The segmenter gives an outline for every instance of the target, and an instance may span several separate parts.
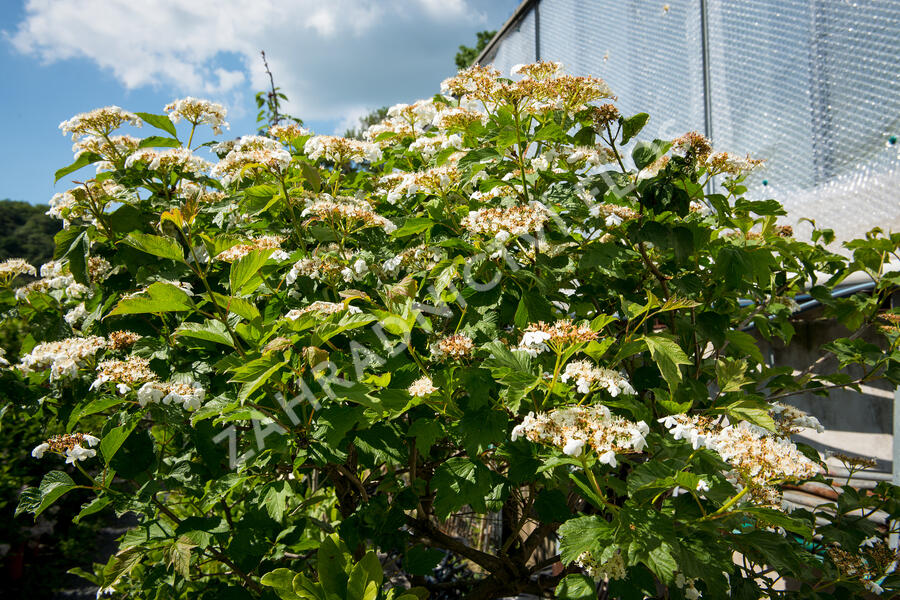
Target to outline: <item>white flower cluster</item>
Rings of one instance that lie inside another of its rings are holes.
[[[257,250],[276,250],[269,257],[270,260],[283,261],[288,259],[289,255],[281,249],[281,244],[284,238],[280,236],[261,236],[263,237],[253,239],[245,243],[235,245],[217,254],[215,258],[222,261],[232,263]]]
[[[342,303],[336,303],[324,301],[316,301],[308,306],[301,309],[293,309],[285,314],[285,318],[292,321],[296,320],[305,314],[314,313],[321,315],[330,315],[346,311],[349,314],[358,314],[362,312],[359,308],[351,305],[345,305]]]
[[[97,451],[90,449],[100,443],[100,439],[92,435],[80,433],[72,433],[52,437],[34,448],[31,453],[34,458],[41,459],[46,452],[49,451],[65,456],[67,464],[73,464],[77,461],[82,461],[95,456]]]
[[[368,273],[368,266],[362,258],[358,259],[350,266],[344,265],[336,256],[326,255],[304,258],[296,262],[286,276],[285,280],[287,284],[293,284],[301,275],[316,281],[322,280],[336,282],[341,280],[349,283],[362,278]]]
[[[541,156],[548,161],[550,166],[556,162],[557,158],[564,160],[569,167],[579,169],[584,168],[588,170],[595,167],[613,162],[615,159],[615,155],[610,148],[602,146],[579,146],[560,150],[558,153],[552,150],[545,151]],[[532,166],[538,167],[533,159]]]
[[[464,147],[462,137],[458,134],[447,135],[441,134],[431,136],[423,136],[418,138],[408,146],[410,151],[420,153],[425,160],[430,160],[434,155],[443,150],[450,148],[460,150]]]
[[[601,404],[592,406],[582,406],[562,407],[546,413],[529,413],[522,422],[513,429],[511,439],[514,441],[520,437],[524,437],[530,441],[554,446],[571,456],[580,456],[586,446],[597,454],[601,463],[617,467],[616,453],[642,452],[646,445],[645,437],[649,432],[649,426],[643,421],[636,423],[610,413],[609,409]]]
[[[596,202],[590,205],[589,213],[592,217],[599,218],[604,218],[604,222],[607,227],[612,227],[620,225],[625,221],[636,219],[640,216],[639,213],[630,208],[612,204]]]
[[[574,563],[585,571],[586,574],[596,580],[620,580],[626,578],[626,567],[620,552],[617,549],[608,560],[602,563],[597,561],[591,552],[587,551],[580,554]]]
[[[16,277],[20,275],[28,275],[34,277],[38,276],[36,268],[25,260],[20,258],[11,258],[0,263],[0,280],[5,284],[9,282]]]
[[[225,119],[227,112],[223,105],[203,99],[198,99],[191,97],[187,97],[172,102],[165,106],[164,110],[168,113],[172,122],[176,123],[183,119],[193,125],[206,124],[210,126],[216,135],[221,134],[223,126],[226,130],[229,126]]]
[[[409,386],[408,391],[409,394],[414,397],[425,397],[439,390],[434,386],[430,377],[424,376],[415,381]]]
[[[290,154],[279,141],[268,137],[251,135],[242,137],[236,142],[232,144],[226,156],[212,168],[211,175],[222,179],[223,183],[227,186],[242,180],[244,176],[259,168],[267,169],[279,173],[289,166],[292,158]]]
[[[123,360],[109,360],[101,362],[97,367],[98,376],[92,384],[91,389],[98,388],[108,382],[116,383],[117,391],[122,394],[128,393],[134,386],[157,379],[156,375],[149,367],[149,360],[145,358],[136,356],[130,356]]]
[[[337,164],[343,164],[350,161],[374,163],[382,159],[382,150],[377,144],[353,139],[334,136],[317,135],[310,138],[304,145],[304,153],[312,160],[324,159]]]
[[[462,220],[461,224],[469,232],[475,234],[486,234],[495,236],[501,243],[513,236],[518,236],[534,232],[542,228],[550,217],[548,209],[542,203],[534,202],[528,205],[519,205],[508,208],[483,208],[476,211],[472,211]]]
[[[308,136],[311,134],[310,130],[295,123],[291,123],[287,124],[277,124],[270,127],[268,131],[269,136],[273,137],[286,144],[297,138]]]
[[[162,151],[150,148],[143,148],[130,155],[124,164],[128,169],[138,163],[146,165],[150,170],[167,172],[178,167],[182,172],[196,175],[201,175],[209,172],[212,164],[197,156],[188,148],[171,148]]]
[[[817,418],[795,407],[776,402],[771,404],[770,411],[775,418],[779,431],[784,435],[788,435],[799,432],[802,428],[809,428],[814,430],[818,433],[823,433],[826,431]]]
[[[59,128],[64,135],[71,133],[73,140],[77,140],[81,137],[88,135],[105,136],[125,123],[140,127],[142,123],[138,116],[117,106],[109,106],[76,115],[71,118],[60,123]]]
[[[22,357],[19,365],[21,370],[26,373],[50,369],[50,375],[51,381],[75,376],[80,368],[84,367],[97,353],[106,347],[107,343],[105,338],[94,336],[82,338],[70,338],[53,342],[45,342],[38,345],[29,353]]]
[[[683,574],[679,572],[675,577],[675,584],[677,588],[683,590],[683,593],[686,600],[698,600],[702,597],[702,593],[695,587],[698,578],[685,578]]]
[[[575,324],[568,320],[559,320],[552,324],[548,324],[542,321],[528,326],[523,333],[522,338],[516,350],[522,351],[533,357],[551,350],[560,351],[565,348],[572,345],[589,342],[597,339],[598,334],[586,324]]]
[[[64,320],[70,327],[75,328],[87,317],[88,313],[84,302],[81,302],[73,308],[66,312],[64,316]]]
[[[401,268],[407,268],[411,270],[430,270],[442,260],[446,257],[442,249],[422,244],[405,250],[384,262],[382,268],[388,275],[395,275],[399,272]]]
[[[553,61],[539,61],[541,62],[526,64],[516,64],[511,67],[510,71],[511,75],[534,79],[541,80],[557,76],[562,73],[563,65],[561,62]]]
[[[620,394],[635,395],[635,391],[623,374],[610,369],[597,367],[587,360],[569,362],[560,377],[561,381],[566,382],[573,378],[579,393],[588,394],[595,386],[606,390],[612,397],[616,397]]]
[[[30,293],[37,291],[48,293],[59,292],[70,300],[78,300],[90,294],[90,289],[86,286],[75,281],[73,276],[67,272],[67,263],[56,261],[51,261],[42,265],[40,270],[41,278],[16,289],[16,300],[25,300]]]
[[[434,195],[443,195],[458,188],[462,183],[462,176],[455,164],[447,164],[414,173],[392,174],[384,177],[380,180],[381,190],[387,193],[387,201],[392,204],[404,196],[412,196],[418,193],[422,193]]]
[[[327,194],[322,194],[318,199],[307,206],[300,215],[308,218],[307,223],[315,221],[344,221],[350,230],[359,230],[371,227],[380,227],[389,234],[397,229],[394,223],[382,216],[374,212],[369,204],[363,200],[345,196],[333,197]]]
[[[388,117],[402,119],[417,128],[421,129],[431,124],[439,110],[431,98],[417,101],[412,104],[398,104],[391,106],[388,110]]]
[[[432,357],[436,360],[444,360],[448,358],[458,360],[470,357],[475,348],[473,340],[469,337],[463,334],[455,334],[443,338],[431,346]]]
[[[200,408],[205,397],[205,390],[199,382],[184,383],[151,381],[146,383],[138,390],[137,395],[138,402],[143,407],[150,403],[181,404],[184,410],[192,411]]]
[[[76,161],[83,153],[91,153],[99,155],[105,159],[96,163],[97,174],[103,171],[113,170],[115,166],[114,162],[126,158],[139,148],[141,139],[133,136],[127,135],[103,137],[93,135],[89,135],[73,143],[72,150]]]
[[[773,482],[783,480],[796,481],[810,479],[821,471],[821,467],[807,457],[786,437],[777,436],[747,422],[723,426],[707,417],[678,414],[658,419],[676,440],[685,439],[696,449],[703,447],[715,451],[741,475],[760,488],[767,488]]]
[[[457,129],[464,130],[473,123],[478,122],[482,124],[487,123],[488,115],[482,111],[464,107],[454,107],[437,113],[431,124],[439,130],[444,131]]]

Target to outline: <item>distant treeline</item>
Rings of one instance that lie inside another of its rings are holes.
[[[7,200],[0,200],[0,260],[16,257],[23,258],[38,267],[52,258],[54,247],[54,236],[61,228],[61,222],[46,215],[47,205],[34,205],[20,201]]]

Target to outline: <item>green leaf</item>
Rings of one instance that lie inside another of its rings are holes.
[[[131,233],[123,242],[143,252],[156,256],[181,262],[184,262],[184,252],[180,244],[170,238],[155,235],[140,233]]]
[[[302,161],[298,162],[304,178],[310,185],[313,191],[317,193],[321,190],[321,178],[318,169],[312,165]]]
[[[431,229],[435,224],[434,220],[424,217],[409,217],[404,223],[403,225],[391,233],[391,237],[398,238],[406,237],[418,234]]]
[[[94,153],[85,152],[80,155],[73,163],[56,171],[54,177],[54,183],[58,182],[61,177],[78,170],[90,164],[103,160],[101,156]]]
[[[45,475],[38,488],[27,488],[22,494],[15,512],[15,517],[24,512],[33,513],[35,519],[45,510],[51,506],[57,499],[67,492],[78,487],[69,475],[61,471],[51,471]]]
[[[173,137],[177,138],[177,132],[174,125],[168,116],[164,115],[158,115],[142,112],[134,113],[148,124],[152,126],[167,132]]]
[[[262,266],[265,264],[269,257],[274,251],[272,248],[265,250],[255,250],[235,261],[231,266],[229,277],[231,294],[236,295],[244,295],[253,291],[261,283],[261,279],[254,277]],[[243,287],[254,279],[253,289],[249,289],[250,285],[247,286],[248,290]]]
[[[444,557],[445,553],[439,549],[429,548],[420,544],[418,544],[408,549],[403,560],[403,566],[405,571],[412,575],[427,576],[432,574],[434,569]]]
[[[454,457],[440,464],[435,470],[431,484],[436,493],[434,504],[435,514],[441,519],[446,519],[452,512],[461,508],[466,505],[470,505],[476,512],[486,510],[485,500],[491,490],[492,474],[483,464],[464,457]]]
[[[320,582],[327,593],[337,595],[340,599],[346,596],[348,577],[347,572],[347,558],[342,550],[335,541],[336,536],[331,535],[325,538],[319,548],[317,554],[317,565]]]
[[[223,323],[217,320],[206,320],[202,323],[186,322],[181,324],[174,332],[175,336],[194,338],[221,344],[234,348],[234,342],[230,334]]]
[[[181,142],[177,139],[161,136],[151,136],[142,140],[139,145],[139,148],[158,147],[167,147],[176,148],[181,147]]]
[[[87,285],[86,270],[86,257],[88,250],[89,240],[86,229],[71,228],[62,230],[54,236],[55,247],[53,256],[55,260],[68,259],[70,271],[77,282]]]
[[[604,548],[612,543],[614,539],[615,526],[596,515],[574,518],[566,522],[559,528],[560,544],[559,542],[560,556],[563,563],[568,565],[580,556],[583,552],[588,551],[597,554]]]
[[[739,354],[745,355],[753,358],[756,363],[763,363],[763,356],[755,338],[751,335],[745,332],[737,330],[729,330],[724,334],[730,344],[734,346],[739,352]]]
[[[626,119],[625,118],[619,119],[622,126],[622,145],[626,144],[643,129],[649,118],[648,113],[638,113]]]
[[[274,588],[277,595],[283,600],[301,600],[303,597],[295,593],[293,583],[296,573],[286,568],[280,568],[263,575],[259,582],[263,585]]]
[[[715,367],[718,385],[722,393],[735,392],[741,391],[742,387],[751,381],[745,374],[747,369],[747,365],[746,361],[738,359],[733,360],[726,358],[722,358],[717,361]]]
[[[100,511],[112,502],[112,498],[104,496],[95,498],[90,502],[83,505],[81,510],[73,519],[73,523],[78,523],[83,518],[92,514],[94,514]]]
[[[723,412],[729,416],[732,420],[745,420],[770,431],[775,431],[775,423],[769,411],[771,406],[763,400],[751,398],[744,398],[716,410],[716,412]]]
[[[563,600],[594,600],[597,596],[597,591],[593,580],[585,575],[581,574],[573,574],[565,577],[558,585],[556,589],[556,598]]]
[[[661,335],[645,336],[641,338],[647,345],[652,357],[671,390],[674,391],[682,377],[679,366],[691,364],[685,353],[675,341]]]
[[[263,498],[263,505],[271,518],[277,522],[281,522],[287,507],[288,499],[293,495],[293,491],[287,481],[280,481],[267,484],[268,488]]]
[[[462,443],[469,455],[475,456],[488,449],[493,444],[506,439],[508,426],[508,418],[505,412],[500,412],[489,407],[485,407],[476,411],[468,410],[458,422],[457,431],[462,439]]]
[[[101,440],[99,448],[105,462],[109,464],[113,457],[134,429],[140,419],[132,419],[124,425],[113,428],[104,434]]]
[[[260,312],[254,304],[246,300],[213,292],[213,296],[218,304],[219,307],[238,315],[250,321],[261,318]],[[209,294],[204,294],[204,297],[209,298]]]
[[[640,170],[648,166],[660,158],[668,151],[672,143],[657,139],[652,142],[637,142],[632,152],[632,158],[636,167]]]
[[[382,567],[375,553],[370,551],[352,568],[348,579],[346,596],[347,600],[374,600],[380,590],[383,577]]]
[[[180,288],[168,283],[156,282],[147,287],[144,293],[131,297],[123,298],[108,315],[155,313],[175,312],[192,310],[194,306],[189,295]]]

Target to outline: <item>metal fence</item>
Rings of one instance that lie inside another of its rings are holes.
[[[562,61],[568,73],[599,75],[611,85],[623,113],[648,112],[652,117],[642,136],[670,139],[690,130],[705,132],[719,149],[767,159],[766,167],[751,176],[750,197],[775,197],[789,209],[791,223],[802,217],[814,218],[819,225],[833,228],[840,239],[857,238],[873,227],[900,231],[900,119],[900,3],[895,0],[683,0],[526,0],[478,59],[481,64],[491,64],[508,74],[511,65],[540,59]],[[810,230],[804,224],[794,228],[801,235]]]

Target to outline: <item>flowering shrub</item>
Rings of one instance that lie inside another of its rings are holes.
[[[830,231],[814,229],[811,243],[794,238],[778,202],[745,200],[743,178],[759,161],[716,152],[695,132],[673,140],[634,141],[649,116],[621,116],[601,79],[563,75],[555,63],[516,68],[516,82],[477,65],[445,81],[442,96],[392,108],[364,141],[314,135],[295,124],[211,146],[219,159],[209,163],[190,146],[198,127],[227,127],[222,106],[188,98],[168,105],[169,117],[108,107],[77,116],[60,126],[76,140],[76,159],[57,179],[93,163],[97,176],[54,198],[51,213],[64,221],[54,262],[37,268],[16,260],[0,265],[3,306],[33,323],[35,335],[1,375],[14,405],[42,420],[47,440],[34,439],[34,456],[48,464],[44,482],[23,492],[18,511],[39,515],[64,494],[83,494],[82,519],[104,510],[136,513],[140,523],[120,539],[120,552],[85,576],[107,594],[124,598],[345,598],[504,597],[524,593],[562,597],[851,597],[900,588],[886,520],[900,516],[897,488],[883,483],[867,494],[848,488],[815,512],[784,501],[783,486],[812,481],[833,486],[819,454],[789,437],[819,421],[784,403],[796,395],[848,388],[882,377],[898,384],[897,314],[881,308],[900,274],[887,265],[900,240],[878,232],[846,244],[846,256],[829,251]],[[760,344],[791,341],[797,294],[807,292],[854,333],[821,349],[860,375],[782,368],[765,362]],[[448,534],[447,518],[484,522],[499,514],[499,536]],[[871,294],[834,298],[829,290],[856,272],[876,282]],[[153,126],[159,134],[141,139],[115,133],[125,124]],[[880,321],[883,347],[864,342],[858,333]],[[792,592],[774,591],[778,580],[790,580]],[[703,191],[714,176],[722,193]]]

